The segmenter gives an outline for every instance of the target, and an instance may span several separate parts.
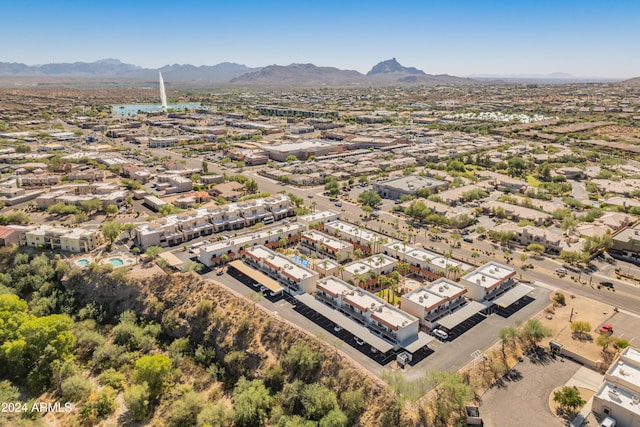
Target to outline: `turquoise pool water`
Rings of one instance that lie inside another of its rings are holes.
[[[122,259],[118,258],[111,258],[108,260],[114,267],[118,267],[124,265],[124,263]]]
[[[308,260],[303,259],[297,255],[296,255],[291,258],[291,259],[298,264],[308,268],[310,265],[310,261]]]
[[[89,264],[89,260],[83,258],[76,261],[76,264],[80,266],[85,266]]]

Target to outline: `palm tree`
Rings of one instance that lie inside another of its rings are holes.
[[[363,278],[359,273],[357,273],[353,275],[354,286],[359,287],[359,284],[362,282]]]
[[[327,269],[328,265],[328,261],[326,259],[322,261],[321,264],[324,270],[324,275],[326,276]]]
[[[338,268],[338,272],[339,270],[341,280],[344,280],[344,274],[345,266],[343,265],[339,265]]]

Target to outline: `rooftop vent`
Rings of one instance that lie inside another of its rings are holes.
[[[422,303],[424,302],[424,297],[422,296],[419,297],[419,302]]]

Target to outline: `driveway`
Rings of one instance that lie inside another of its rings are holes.
[[[551,413],[548,404],[550,393],[557,387],[565,385],[580,369],[581,365],[572,361],[558,358],[531,359],[525,356],[523,361],[515,366],[507,376],[492,387],[481,397],[480,413],[486,427],[519,426],[566,426],[565,422]]]

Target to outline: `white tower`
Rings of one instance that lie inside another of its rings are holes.
[[[162,109],[165,113],[167,110],[167,103],[165,89],[163,78],[161,72],[159,72],[159,76],[160,96]]]

